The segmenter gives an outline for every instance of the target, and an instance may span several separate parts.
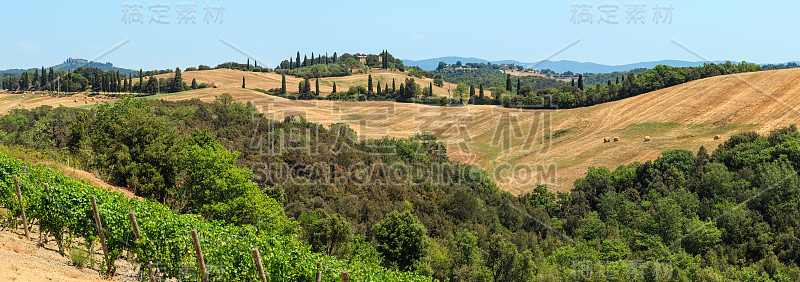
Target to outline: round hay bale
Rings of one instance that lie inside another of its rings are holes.
[[[619,137],[615,137],[614,136],[613,141],[616,142],[620,141],[620,138]]]
[[[651,140],[651,137],[649,136],[645,136],[644,139],[645,142],[647,142]]]
[[[606,143],[610,142],[611,141],[610,138],[606,137],[607,138],[604,138],[603,142]]]
[[[719,135],[715,135],[714,138],[714,140],[720,140],[721,138],[721,136]]]
[[[78,100],[79,99],[74,99],[74,103],[75,101],[77,104]]]

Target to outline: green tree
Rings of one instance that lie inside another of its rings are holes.
[[[373,92],[373,82],[371,74],[369,75],[368,76],[368,94],[372,94]]]
[[[244,75],[242,78],[242,88],[246,88],[245,79]]]
[[[483,83],[481,83],[479,87],[479,96],[480,98],[484,98],[484,90]]]
[[[286,88],[286,78],[284,74],[282,74],[281,77],[282,77],[281,88],[281,94],[286,94],[287,89]]]
[[[317,79],[319,78],[315,79],[315,92],[318,97],[320,94],[319,79]]]
[[[512,90],[512,85],[511,78],[510,74],[507,74],[506,79],[506,91],[511,92]]]
[[[402,270],[410,270],[410,267],[416,262],[423,259],[427,252],[429,244],[429,239],[427,235],[427,230],[420,220],[408,210],[403,212],[395,211],[389,214],[381,221],[373,226],[372,230],[377,245],[377,249],[383,256],[386,260],[385,265]]]
[[[579,74],[578,81],[578,87],[580,90],[584,90],[584,83],[582,74]]]
[[[319,209],[312,215],[301,215],[299,220],[302,231],[302,239],[311,246],[312,251],[324,253],[328,255],[343,255],[347,250],[348,245],[352,239],[352,231],[349,223],[345,218],[338,214],[329,214],[323,210]]]
[[[198,87],[196,80],[196,78],[193,78],[191,84],[191,88],[193,89],[197,89]]]

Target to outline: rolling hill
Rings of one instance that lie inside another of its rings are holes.
[[[516,194],[531,191],[537,183],[547,183],[552,190],[565,191],[571,189],[574,180],[584,175],[588,167],[605,166],[610,168],[635,161],[651,160],[665,150],[680,149],[695,151],[701,146],[713,149],[732,134],[747,131],[767,132],[775,128],[800,123],[800,69],[789,69],[720,76],[695,81],[626,99],[584,108],[564,110],[519,110],[486,105],[457,107],[445,107],[387,102],[299,101],[280,98],[241,88],[241,76],[246,76],[248,87],[273,88],[280,85],[280,76],[266,73],[249,73],[231,70],[217,70],[185,72],[183,78],[189,82],[195,77],[199,81],[215,82],[219,87],[172,94],[155,95],[153,99],[178,100],[196,98],[209,102],[222,93],[229,93],[237,100],[251,102],[269,117],[276,119],[298,115],[322,124],[345,123],[358,132],[361,139],[380,138],[384,136],[405,137],[423,131],[432,132],[447,145],[449,155],[456,159],[486,169],[501,188]],[[41,104],[59,104],[46,97],[23,98],[19,95],[0,94],[0,109],[7,111],[25,99],[25,106],[31,108]],[[365,83],[365,78],[352,77],[330,78],[338,83]],[[71,98],[58,98],[67,106],[91,106],[91,102],[76,102]],[[604,143],[603,138],[619,137],[621,141]],[[300,79],[287,77],[288,85],[294,86]],[[554,133],[552,138],[542,138],[541,131]],[[643,142],[643,136],[651,136],[651,141]],[[401,74],[385,74],[389,76],[400,78]],[[720,135],[722,140],[714,140],[714,135]]]
[[[677,67],[698,66],[703,65],[704,61],[663,60],[648,62],[642,62],[620,65],[608,65],[589,62],[581,62],[566,60],[560,60],[556,61],[546,60],[535,62],[523,62],[515,60],[500,60],[494,61],[471,57],[459,57],[452,56],[448,57],[443,57],[419,60],[413,60],[403,59],[404,64],[408,66],[417,66],[426,70],[432,70],[436,68],[439,62],[444,62],[448,64],[454,64],[458,61],[465,63],[487,63],[502,64],[507,63],[517,65],[521,65],[527,68],[532,68],[538,70],[545,69],[549,69],[559,73],[570,71],[577,73],[605,73],[617,71],[625,71],[640,68],[652,68],[659,64]],[[716,61],[713,63],[723,63],[726,61]]]
[[[71,58],[59,64],[52,66],[53,70],[57,71],[68,70],[73,70],[79,67],[87,68],[92,67],[98,68],[104,71],[118,71],[122,74],[128,75],[133,74],[137,72],[136,70],[121,68],[113,66],[113,64],[109,62],[103,63],[91,61],[85,61],[87,62],[72,60]],[[28,69],[18,69],[0,70],[0,76],[14,75],[18,75],[24,72],[30,72],[41,69],[39,68],[32,68]]]

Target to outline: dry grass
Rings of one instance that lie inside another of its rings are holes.
[[[551,189],[563,191],[571,189],[573,180],[584,175],[588,167],[605,166],[611,168],[634,161],[644,161],[656,158],[665,150],[684,149],[695,151],[702,145],[712,150],[724,140],[714,140],[715,135],[726,136],[745,131],[767,132],[775,128],[798,123],[800,119],[800,86],[800,69],[790,69],[721,76],[700,80],[622,100],[584,108],[564,110],[518,110],[486,105],[457,107],[444,107],[384,102],[292,101],[241,88],[241,75],[247,76],[248,87],[269,89],[280,85],[280,75],[223,70],[184,72],[184,78],[190,82],[192,77],[197,77],[198,82],[215,81],[220,87],[156,97],[167,100],[179,100],[196,98],[209,102],[222,93],[230,93],[236,100],[252,102],[270,118],[281,119],[286,116],[301,115],[312,121],[327,125],[340,122],[349,124],[363,139],[387,136],[406,137],[422,131],[433,132],[447,145],[449,155],[454,159],[486,169],[501,188],[516,194],[531,191],[537,182],[548,182]],[[342,86],[359,81],[358,76],[332,79]],[[534,133],[543,128],[546,132],[568,132],[551,139]],[[0,97],[0,110],[14,107],[12,101]],[[383,75],[386,79],[401,74],[374,72],[373,79]],[[610,137],[620,137],[620,141],[609,143],[597,142]],[[553,165],[557,166],[555,182],[546,172],[551,171]],[[295,87],[299,79],[287,77],[289,87]],[[644,136],[659,136],[648,142],[642,142]],[[528,174],[527,165],[538,172]],[[34,107],[37,102],[25,102]]]

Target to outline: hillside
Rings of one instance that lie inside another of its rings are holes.
[[[246,88],[258,88],[266,90],[281,87],[281,75],[274,73],[247,72],[227,69],[213,69],[215,70],[193,71],[183,72],[182,75],[187,84],[191,84],[192,79],[196,79],[198,84],[203,83],[207,83],[222,88],[241,88],[242,80],[245,76]],[[395,79],[397,88],[409,77],[406,73],[395,71],[379,70],[372,70],[367,74],[358,74],[342,77],[329,77],[320,79],[320,96],[326,96],[330,94],[334,81],[337,85],[337,91],[341,92],[347,91],[350,86],[354,86],[361,85],[366,87],[369,75],[373,75],[373,82],[376,86],[379,81],[383,89],[387,83],[391,84],[393,79]],[[287,91],[295,93],[302,78],[287,76]],[[434,94],[438,96],[447,96],[448,87],[455,89],[456,85],[445,82],[443,87],[434,86]],[[423,87],[430,85],[434,80],[425,78],[410,77],[415,79],[416,83]],[[170,73],[155,76],[159,78],[170,78],[175,75]]]
[[[109,62],[105,63],[96,62],[92,61],[82,62],[72,60],[68,60],[53,66],[52,67],[54,71],[60,71],[73,70],[79,67],[86,68],[91,67],[98,68],[104,71],[118,71],[122,74],[128,75],[129,74],[133,74],[137,72],[136,70],[121,68],[113,66],[113,64]],[[32,72],[41,68],[31,68],[29,69],[16,69],[0,70],[0,76],[9,75],[18,75],[23,72]]]
[[[221,87],[161,97],[166,100],[179,100],[193,98],[209,101],[221,93],[230,93],[235,99],[251,101],[263,111],[278,119],[291,115],[303,115],[311,121],[327,124],[342,122],[348,124],[359,133],[361,138],[377,138],[383,135],[405,137],[420,131],[431,131],[448,144],[448,153],[453,157],[465,162],[475,163],[488,170],[501,187],[515,193],[530,191],[541,176],[549,177],[550,164],[557,164],[557,181],[549,181],[552,189],[563,191],[571,189],[573,180],[584,175],[588,167],[595,166],[615,167],[621,164],[652,159],[665,150],[682,148],[695,151],[702,145],[712,149],[723,141],[713,139],[714,135],[720,135],[724,138],[738,132],[754,130],[762,133],[778,127],[796,123],[800,114],[788,109],[800,106],[800,97],[794,95],[800,91],[800,70],[778,70],[722,76],[700,80],[622,100],[590,107],[566,110],[519,110],[490,106],[442,107],[384,102],[295,101],[273,97],[239,87],[240,74],[227,70],[213,70],[195,74],[224,83]],[[530,131],[531,126],[540,124],[542,115],[552,117],[552,131],[560,133],[552,141],[552,146],[540,153],[522,149],[526,138],[517,137]],[[522,169],[531,164],[544,165],[545,172],[530,175],[521,170],[514,176],[509,176],[509,165]],[[500,135],[510,133],[515,137],[510,140],[510,149],[499,148]],[[256,81],[255,77],[268,74],[253,74],[248,84],[255,85],[273,83],[269,81]],[[603,143],[605,137],[621,137],[621,142]],[[651,142],[642,142],[645,135],[652,136]],[[513,133],[513,129],[523,129],[522,133]],[[509,122],[516,116],[520,123]],[[763,93],[775,93],[771,97]]]
[[[448,153],[455,159],[476,164],[488,170],[500,187],[515,193],[530,191],[536,182],[548,182],[552,189],[563,191],[571,189],[573,180],[586,174],[587,167],[598,166],[615,167],[621,164],[652,159],[665,150],[681,148],[696,151],[701,145],[712,149],[723,141],[712,138],[719,134],[723,139],[737,132],[756,131],[763,133],[778,127],[797,123],[799,113],[789,109],[800,107],[800,70],[794,69],[757,72],[708,78],[622,100],[584,108],[551,111],[541,110],[518,110],[492,106],[443,107],[387,102],[296,101],[265,95],[256,91],[241,88],[241,75],[246,76],[248,87],[269,89],[280,86],[280,76],[267,73],[252,73],[221,69],[217,70],[185,72],[183,76],[187,83],[196,77],[199,82],[215,82],[219,87],[168,95],[156,95],[153,99],[180,100],[195,98],[210,102],[221,93],[229,93],[237,100],[253,102],[261,111],[276,119],[294,115],[304,116],[309,120],[323,124],[346,123],[358,132],[361,138],[379,138],[383,136],[406,137],[421,131],[433,132],[448,145]],[[28,108],[43,105],[87,106],[87,98],[59,98],[0,94],[0,108],[5,113],[21,103]],[[551,131],[558,133],[547,150],[520,150],[532,125],[540,125],[542,115],[551,117]],[[320,81],[335,80],[343,85],[349,82],[366,83],[365,75],[325,79]],[[506,149],[500,148],[501,135],[510,133],[513,138],[505,138]],[[605,137],[621,137],[621,142],[602,143]],[[295,86],[299,79],[287,77],[287,87]],[[531,163],[538,173],[523,173]],[[555,182],[552,179],[552,163],[557,166]],[[512,177],[508,171],[515,166],[518,173]],[[384,76],[401,78],[401,74],[388,73]],[[650,142],[642,142],[645,135],[653,137]],[[520,122],[512,122],[515,116]]]

